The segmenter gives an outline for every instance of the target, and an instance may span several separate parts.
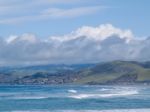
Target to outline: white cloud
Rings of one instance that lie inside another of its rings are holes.
[[[12,35],[10,36],[5,40],[7,43],[8,44],[15,42],[22,41],[32,43],[36,43],[38,41],[37,37],[33,34],[24,34],[20,37],[16,36],[17,35]]]
[[[89,27],[91,26],[82,27],[73,32],[69,34],[63,35],[65,36],[55,37],[55,36],[47,38],[46,40],[43,40],[39,38],[32,34],[24,34],[20,36],[11,36],[5,39],[1,39],[0,44],[0,64],[1,66],[8,65],[16,65],[33,64],[37,64],[60,63],[64,63],[68,64],[73,63],[85,63],[96,62],[116,60],[133,60],[144,61],[149,60],[150,54],[149,50],[150,44],[150,40],[149,38],[139,39],[135,38],[135,37],[130,30],[123,30],[115,27],[109,24],[105,24],[97,27]]]
[[[0,19],[0,24],[12,24],[10,23],[14,24],[27,21],[45,20],[48,19],[54,19],[59,18],[57,19],[68,18],[78,17],[80,16],[92,14],[97,12],[100,11],[100,10],[105,8],[106,7],[96,6],[92,6],[90,7],[82,7],[72,8],[66,9],[54,8],[50,8],[43,10],[41,11],[43,12],[38,12],[38,14],[34,15],[35,14],[31,15],[21,16],[17,17],[13,17],[2,19]]]
[[[72,0],[25,0],[10,0],[8,1],[4,0],[0,0],[0,24],[13,24],[20,23],[28,21],[33,21],[59,18],[70,18],[93,14],[103,9],[105,9],[108,7],[100,6],[94,6],[92,5],[88,6],[80,5],[83,3],[88,1]],[[63,3],[64,7],[62,9],[62,5]],[[73,6],[72,7],[72,8],[69,7]]]
[[[14,41],[17,37],[16,35],[12,35],[4,41],[8,42],[6,43],[10,43]]]
[[[80,2],[80,0],[10,0],[8,1],[4,0],[0,0],[0,6],[15,6],[13,5],[17,6],[15,5],[26,4],[26,2],[29,6],[31,4],[32,5],[40,5],[55,4],[63,4],[61,3],[67,4],[74,3],[72,4]],[[30,4],[28,4],[29,2]]]
[[[134,38],[134,36],[130,30],[122,30],[113,26],[110,24],[103,24],[105,25],[101,25],[97,27],[84,26],[80,28],[75,31],[74,31],[70,34],[66,35],[62,38],[63,37],[51,37],[52,39],[56,39],[61,41],[66,40],[68,40],[76,38],[83,36],[87,37],[88,38],[96,40],[101,41],[114,35],[115,35],[121,38],[122,39],[124,39],[125,37],[126,41],[127,42],[128,42]]]
[[[104,8],[105,7],[97,6],[93,6],[89,7],[82,7],[74,8],[66,9],[52,8],[47,9],[42,12],[42,15],[44,15],[56,18],[65,17],[75,17],[85,15],[94,13],[98,11],[101,11],[99,10]]]
[[[83,35],[88,37],[92,37],[98,40],[103,40],[107,38],[108,37],[113,36],[111,35],[116,35],[120,37],[121,38],[127,38],[128,42],[129,41],[133,38],[133,35],[131,31],[129,30],[122,30],[118,28],[113,27],[111,24],[104,24],[106,25],[101,25],[98,27],[92,28],[94,27],[85,26],[79,29],[78,29],[76,33],[79,35],[77,36],[81,36]]]

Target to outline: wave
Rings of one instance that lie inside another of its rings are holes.
[[[42,96],[23,96],[21,97],[13,97],[10,99],[15,99],[28,100],[33,100],[36,99],[34,100],[39,99],[45,99],[50,97]]]
[[[90,90],[90,91],[87,89],[78,89],[78,91],[75,89],[71,88],[67,90],[60,91],[56,91],[55,94],[54,94],[49,91],[43,92],[44,91],[38,92],[34,91],[30,92],[16,92],[4,93],[0,93],[0,99],[39,99],[56,98],[72,98],[79,99],[96,98],[101,98],[116,97],[127,96],[139,94],[142,91],[138,88],[122,87],[106,87],[100,88],[96,87],[96,88]]]
[[[107,91],[106,93],[98,92],[94,92],[90,93],[86,92],[79,93],[75,90],[74,89],[70,89],[69,91],[68,89],[68,93],[62,94],[54,94],[54,95],[46,93],[47,94],[12,94],[2,95],[1,94],[0,99],[27,99],[25,100],[30,99],[40,99],[55,98],[71,98],[80,99],[95,98],[103,98],[116,97],[127,96],[131,95],[135,95],[139,93],[137,90],[127,91],[128,90],[123,91],[119,90],[121,91]],[[72,94],[69,94],[70,93]]]
[[[122,91],[114,93],[112,92],[113,93],[108,93],[100,94],[102,93],[98,94],[81,94],[73,95],[69,96],[69,97],[77,99],[81,99],[94,98],[105,98],[109,97],[107,98],[112,97],[119,97],[124,96],[135,95],[139,93],[137,90],[131,90],[133,91],[129,90],[131,91]]]
[[[103,88],[98,91],[109,91],[111,89]]]
[[[77,93],[77,90],[71,89],[67,91],[70,93]]]
[[[113,109],[111,110],[35,110],[21,111],[22,110],[14,111],[4,111],[7,112],[150,112],[150,109]]]
[[[50,97],[42,96],[16,96],[12,97],[0,98],[1,99],[7,99],[20,100],[33,100],[36,99],[34,100],[39,99],[45,99]]]
[[[44,95],[40,95],[36,94],[38,95],[33,94],[29,93],[31,94],[17,93],[13,93],[5,94],[6,93],[0,95],[0,100],[7,99],[24,99],[22,100],[27,99],[45,99],[50,97],[46,94]]]

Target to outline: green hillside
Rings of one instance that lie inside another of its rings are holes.
[[[144,62],[124,61],[113,61],[111,62],[100,63],[98,64],[86,65],[65,66],[67,65],[47,66],[37,66],[22,68],[6,70],[1,70],[0,75],[0,84],[31,84],[29,85],[36,84],[47,84],[45,85],[54,84],[150,84],[150,62]],[[54,71],[56,72],[51,72]]]
[[[132,77],[133,74],[133,76],[135,75],[137,76],[136,81],[137,82],[146,81],[150,81],[150,68],[147,68],[143,66],[145,64],[141,63],[126,61],[114,61],[112,62],[108,62],[99,64],[94,67],[90,68],[84,70],[79,72],[80,77],[75,83],[83,84],[88,83],[92,83],[90,82],[97,83],[107,83],[108,81],[112,81],[118,78],[122,78],[120,77],[125,76],[127,75]]]

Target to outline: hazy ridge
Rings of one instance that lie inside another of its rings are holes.
[[[113,62],[108,62],[96,64],[87,64],[67,65],[45,65],[35,66],[12,68],[7,68],[6,66],[4,70],[4,68],[0,68],[0,84],[17,84],[21,85],[28,84],[32,85],[33,84],[49,84],[99,84],[148,84],[150,83],[150,62],[146,62],[126,61],[111,61]]]

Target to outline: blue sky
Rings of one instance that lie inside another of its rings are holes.
[[[86,63],[95,63],[107,61],[118,60],[146,61],[150,61],[150,50],[149,52],[150,44],[150,31],[149,33],[150,25],[150,12],[149,14],[150,9],[149,4],[150,4],[150,0],[0,0],[0,66],[21,65],[48,64],[63,64]]]
[[[150,22],[149,23],[150,17],[149,11],[150,7],[149,8],[150,0],[0,0],[0,36],[4,37],[8,37],[10,35],[20,35],[24,33],[33,33],[37,35],[42,38],[45,38],[49,36],[56,35],[63,35],[72,31],[82,26],[97,26],[101,24],[106,24],[108,23],[120,28],[127,29],[131,29],[135,35],[140,36],[149,36]]]

